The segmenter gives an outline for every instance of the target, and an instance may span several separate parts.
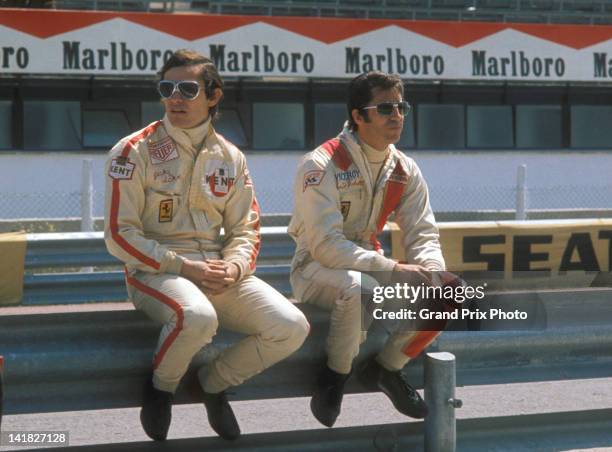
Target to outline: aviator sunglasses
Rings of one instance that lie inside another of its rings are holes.
[[[161,80],[158,84],[158,92],[163,99],[169,99],[177,90],[184,99],[193,100],[199,95],[201,86],[197,81],[187,80],[178,81],[168,80]]]
[[[394,108],[397,108],[400,115],[405,117],[411,109],[411,105],[406,101],[400,102],[384,102],[376,105],[363,107],[360,110],[376,109],[378,114],[384,116],[390,116],[393,112]]]

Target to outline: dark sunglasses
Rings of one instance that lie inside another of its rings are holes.
[[[397,108],[400,115],[405,116],[408,114],[411,109],[411,105],[405,101],[400,102],[386,102],[371,106],[362,107],[361,110],[375,109],[379,115],[387,116],[393,113],[394,108]]]
[[[191,100],[195,99],[199,95],[201,86],[197,81],[185,80],[181,81],[165,80],[161,80],[158,84],[158,91],[161,97],[165,99],[170,98],[176,90],[184,99]]]

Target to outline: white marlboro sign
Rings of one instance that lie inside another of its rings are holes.
[[[518,80],[527,81],[582,81],[603,82],[612,80],[612,26],[555,25],[387,20],[293,17],[225,16],[197,14],[167,14],[0,9],[0,73],[16,74],[151,75],[158,71],[169,54],[180,47],[193,49],[211,57],[223,75],[248,76],[278,76],[347,78],[368,70],[379,70],[396,73],[407,79]]]

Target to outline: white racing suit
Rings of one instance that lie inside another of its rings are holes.
[[[296,240],[297,248],[292,264],[291,281],[295,297],[300,301],[317,304],[331,311],[330,329],[326,347],[329,368],[339,373],[349,373],[369,324],[362,316],[361,291],[371,291],[378,283],[368,272],[391,272],[396,262],[384,256],[377,236],[382,230],[390,214],[395,212],[395,219],[402,232],[402,243],[409,263],[422,265],[429,270],[444,270],[444,261],[440,247],[438,230],[429,202],[427,186],[415,162],[400,152],[392,145],[375,184],[369,165],[355,135],[345,128],[337,138],[327,141],[304,157],[298,167],[294,189],[295,195],[294,215],[289,226],[289,234]],[[426,331],[417,332],[399,328],[390,338],[377,358],[382,365],[390,370],[399,370],[412,358],[417,356],[439,333]]]
[[[135,306],[163,325],[153,362],[153,384],[160,390],[174,392],[195,353],[211,341],[220,325],[248,336],[222,352],[205,373],[200,371],[200,380],[206,392],[219,392],[232,385],[236,385],[286,357],[299,348],[307,335],[309,326],[301,311],[274,289],[253,275],[260,245],[259,210],[244,156],[239,150],[209,127],[201,149],[194,149],[188,136],[164,118],[121,140],[110,152],[106,166],[105,239],[109,252],[125,263],[128,293]],[[222,259],[237,264],[240,269],[240,280],[219,295],[207,295],[195,284],[179,275],[184,257],[191,260]]]

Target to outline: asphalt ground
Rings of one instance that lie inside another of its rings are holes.
[[[599,409],[606,409],[612,407],[612,378],[590,379],[461,387],[457,388],[456,394],[463,402],[463,407],[455,411],[458,419],[484,418]],[[2,421],[2,432],[38,431],[69,432],[69,446],[107,445],[100,450],[129,450],[138,444],[146,448],[156,446],[143,432],[139,422],[138,408],[88,411],[17,415],[5,416]],[[265,433],[303,430],[333,438],[333,431],[326,430],[311,416],[308,397],[232,402],[244,436],[237,442],[214,442],[222,449],[231,450],[249,440],[249,436]],[[371,447],[363,450],[399,450],[378,445],[388,433],[383,426],[401,423],[420,423],[396,412],[387,398],[381,394],[354,394],[345,397],[341,414],[334,428],[340,430],[344,427],[367,426],[381,426],[373,430]],[[196,439],[216,436],[208,425],[203,406],[199,404],[174,406],[173,419],[167,443],[180,439],[194,439],[190,444],[198,444]],[[598,439],[589,445],[589,440],[567,441],[551,446],[549,440],[544,448],[540,448],[536,439],[534,448],[520,450],[597,451],[612,450],[612,419],[610,419],[609,438]],[[11,447],[3,445],[0,450],[7,451],[28,449],[24,447]],[[511,445],[506,448],[500,445],[490,450],[518,450]]]
[[[310,413],[309,401],[307,397],[231,402],[243,432],[243,437],[235,443],[219,440],[207,423],[203,404],[175,405],[168,440],[162,445],[152,442],[144,433],[140,425],[138,408],[13,415],[5,415],[2,419],[2,431],[5,435],[9,432],[68,432],[70,449],[102,451],[139,450],[200,450],[199,444],[214,445],[214,450],[231,450],[261,436],[281,436],[280,432],[302,431],[307,440],[330,439],[351,427],[363,427],[369,436],[367,445],[357,450],[405,450],[393,446],[388,433],[403,425],[411,425],[418,429],[422,422],[408,418],[396,412],[390,402],[383,394],[352,394],[345,397],[341,414],[334,428],[330,430],[321,426]],[[612,368],[609,377],[582,379],[458,387],[455,396],[463,401],[463,407],[456,410],[457,420],[534,415],[544,413],[561,413],[575,411],[612,409]],[[518,450],[559,451],[612,451],[612,416],[607,434],[591,437],[587,434],[573,440],[571,435],[552,442],[548,439],[544,447],[539,443],[537,437],[529,442],[531,447],[497,444],[492,449],[487,442],[462,447],[459,441],[459,451],[494,450],[502,452]],[[106,303],[101,305],[45,306],[2,308],[2,315],[15,315],[92,310],[133,310],[131,303]],[[4,442],[0,447],[0,451],[23,451],[31,448],[24,446],[10,447]],[[57,443],[35,448],[57,447]],[[312,450],[319,450],[314,444]]]

